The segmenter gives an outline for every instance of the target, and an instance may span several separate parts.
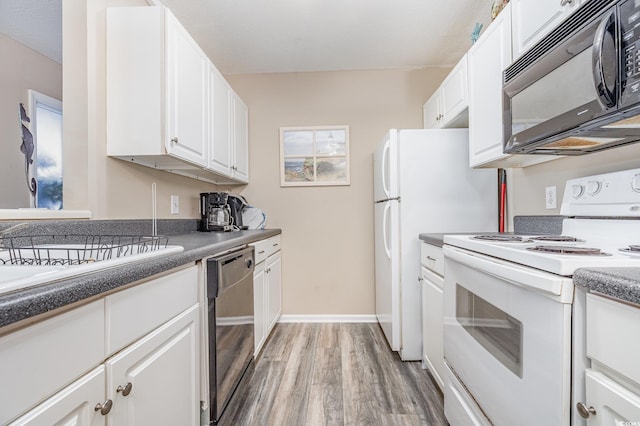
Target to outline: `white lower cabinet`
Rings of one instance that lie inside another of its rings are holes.
[[[13,386],[0,385],[0,424],[23,425],[196,425],[200,423],[199,305],[197,299],[198,274],[195,265],[162,276],[4,336],[0,340],[0,369],[3,384],[13,382]],[[134,341],[123,348],[120,343],[137,335]]]
[[[444,389],[444,383],[445,371],[443,345],[443,287],[444,279],[423,267],[422,270],[422,293],[423,325],[423,360],[441,389]]]
[[[640,343],[634,337],[640,333],[640,309],[592,294],[587,294],[586,305],[586,348],[587,356],[591,361],[591,367],[585,370],[585,401],[576,403],[572,415],[587,418],[587,426],[595,426],[635,424],[640,421],[640,367],[637,354],[640,350]]]
[[[11,424],[14,425],[47,426],[52,424],[70,426],[97,426],[106,424],[106,417],[94,407],[105,400],[105,367],[101,365],[50,398]]]
[[[254,243],[256,264],[254,272],[254,288],[255,340],[254,357],[258,355],[272,330],[281,315],[282,280],[281,263],[281,235],[276,236]]]

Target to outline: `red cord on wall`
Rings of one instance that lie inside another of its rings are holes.
[[[506,212],[506,170],[502,169],[499,169],[499,232],[501,233],[505,232]]]

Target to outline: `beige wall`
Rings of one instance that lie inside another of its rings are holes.
[[[634,168],[640,168],[640,143],[576,157],[566,157],[526,168],[510,170],[509,184],[510,188],[509,195],[511,216],[516,215],[551,215],[560,213],[560,206],[566,180],[574,178]],[[557,186],[558,208],[551,210],[545,208],[544,190],[549,186]]]
[[[105,44],[105,8],[115,6],[147,6],[146,0],[89,0],[85,2],[74,0],[64,0],[63,9],[64,117],[64,195],[65,209],[89,209],[95,218],[150,218],[152,213],[151,184],[156,183],[158,218],[199,218],[198,196],[200,192],[217,190],[216,186],[180,176],[143,167],[106,157]],[[170,195],[178,195],[180,202],[180,215],[170,215]]]
[[[29,107],[28,90],[32,89],[56,99],[62,99],[62,65],[23,45],[5,35],[0,32],[0,55],[1,61],[0,72],[0,153],[2,176],[0,180],[0,208],[7,208],[30,207],[30,198],[25,177],[25,158],[20,149],[22,133],[20,129],[19,114],[19,104],[23,103],[27,112]]]
[[[449,69],[421,69],[417,70],[351,71],[286,74],[238,75],[228,76],[229,82],[249,106],[251,184],[242,192],[250,203],[263,209],[268,216],[268,227],[283,229],[283,313],[289,314],[375,314],[373,247],[373,203],[372,158],[375,147],[388,128],[422,128],[422,105],[448,73]],[[281,188],[279,172],[279,127],[292,126],[337,125],[350,125],[351,185],[331,187]]]

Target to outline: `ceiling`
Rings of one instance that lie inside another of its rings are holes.
[[[488,25],[492,0],[202,0],[148,0],[149,2],[168,6],[223,74],[235,74],[368,69],[412,68],[454,65],[471,46],[470,35],[476,22]],[[0,0],[0,31],[57,61],[62,62],[61,0]]]

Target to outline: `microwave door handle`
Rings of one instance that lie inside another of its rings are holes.
[[[610,12],[608,16],[599,24],[594,37],[592,62],[593,66],[593,75],[597,94],[600,100],[606,107],[610,108],[616,106],[616,94],[608,89],[605,78],[604,72],[603,51],[606,35],[611,25],[615,25],[615,10]]]

